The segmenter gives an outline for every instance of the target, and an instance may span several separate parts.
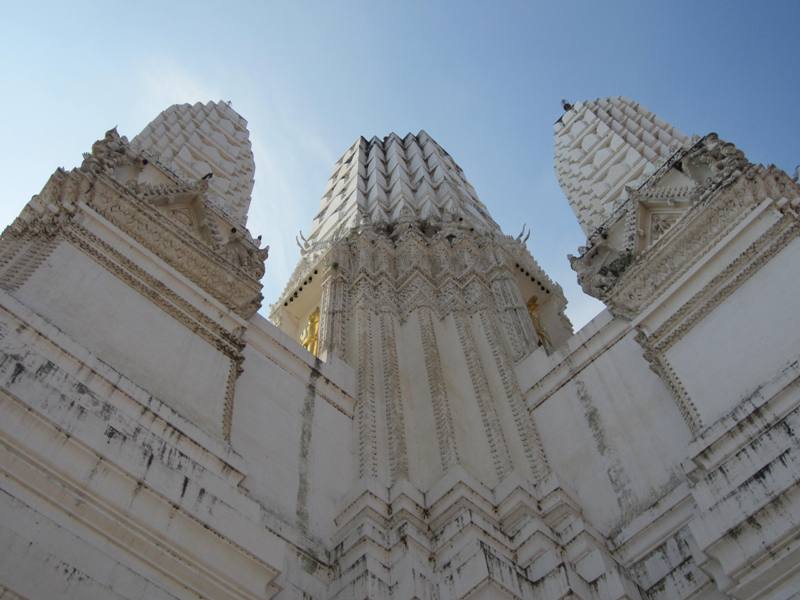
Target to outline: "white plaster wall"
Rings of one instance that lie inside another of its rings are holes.
[[[352,419],[317,394],[313,398],[313,409],[306,403],[312,370],[287,350],[276,347],[281,356],[270,356],[248,345],[245,349],[244,371],[237,382],[234,403],[231,443],[245,461],[248,474],[243,484],[268,512],[291,524],[296,524],[303,520],[301,512],[308,512],[308,533],[314,537],[329,539],[334,530],[333,519],[354,478],[351,447]],[[303,476],[307,489],[303,500],[298,496],[303,461],[307,468]],[[304,418],[310,430],[309,446],[303,450],[302,439]],[[283,368],[281,364],[292,364],[297,373]],[[303,459],[301,450],[308,452]],[[297,350],[306,353],[298,345]]]
[[[576,493],[589,520],[602,531],[607,532],[623,524],[666,492],[680,472],[680,461],[684,459],[690,434],[667,388],[649,368],[642,356],[640,347],[629,333],[585,368],[534,410],[534,417],[553,471],[564,484]]]
[[[66,242],[62,242],[14,296],[61,329],[80,344],[201,428],[221,438],[225,388],[230,362],[228,358],[150,301]]]
[[[231,443],[247,464],[247,476],[243,484],[257,500],[290,522],[294,522],[297,492],[301,405],[304,392],[303,382],[289,374],[248,346],[244,351],[244,370],[237,381],[234,401],[231,437]]]
[[[110,556],[106,549],[95,547],[69,530],[69,522],[58,522],[5,491],[0,489],[0,547],[4,548],[0,555],[0,580],[16,592],[31,600],[59,598],[81,600],[132,599],[145,598],[155,600],[165,600],[176,598],[128,566],[122,564]]]
[[[157,402],[148,402],[148,395],[94,358],[56,329],[7,297],[4,307],[16,305],[25,320],[9,322],[2,340],[0,419],[0,495],[13,497],[11,502],[0,501],[0,524],[3,548],[13,547],[13,558],[0,555],[1,580],[23,584],[10,586],[33,598],[94,597],[166,598],[156,591],[148,593],[148,580],[182,598],[184,586],[208,584],[203,568],[217,568],[235,578],[237,584],[260,590],[270,575],[266,563],[279,567],[284,545],[262,525],[258,508],[236,488],[241,460],[231,450],[214,456],[201,444],[210,437],[179,421],[177,430],[160,419]],[[187,564],[203,565],[190,575],[162,564],[165,552],[182,553]],[[24,575],[36,569],[42,573],[41,588]],[[250,553],[230,552],[225,535]],[[65,578],[49,570],[52,565],[74,575]],[[25,561],[26,569],[15,568],[17,559]],[[266,562],[252,562],[252,556],[267,557]],[[120,577],[125,593],[116,588]],[[232,462],[219,462],[227,455]]]
[[[680,340],[668,350],[667,357],[699,411],[704,423],[709,425],[728,412],[762,385],[778,375],[788,364],[800,358],[800,315],[797,310],[800,296],[800,239],[795,239],[695,326]]]
[[[344,415],[330,404],[318,399],[315,406],[309,458],[309,470],[308,509],[310,517],[310,533],[328,545],[336,528],[334,518],[342,510],[342,500],[350,490],[355,477],[354,458],[352,452],[352,441],[353,435],[352,420]]]

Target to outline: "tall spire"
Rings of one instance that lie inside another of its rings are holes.
[[[626,187],[641,181],[650,174],[678,148],[690,140],[686,135],[665,122],[636,102],[622,96],[575,103],[569,107],[555,126],[555,169],[560,184],[584,231],[588,235],[608,219],[617,205],[627,197]]]
[[[465,223],[481,231],[499,231],[461,169],[444,149],[435,142],[424,130],[415,135],[410,133],[402,138],[395,133],[379,138],[366,139],[361,137],[345,152],[335,166],[307,241],[312,244],[334,238],[362,224],[393,224],[405,220],[411,220],[435,223],[450,221]]]
[[[482,482],[497,483],[513,473],[536,481],[548,472],[534,425],[522,407],[519,388],[513,384],[513,365],[542,346],[549,352],[571,334],[570,322],[562,315],[566,303],[560,288],[540,269],[522,241],[503,234],[453,159],[423,131],[415,135],[359,138],[336,163],[310,234],[303,239],[301,260],[283,295],[273,307],[272,317],[285,332],[327,361],[337,358],[355,367],[357,378],[359,478],[393,484],[404,479],[425,490],[451,469],[464,468]]]
[[[228,102],[210,102],[203,103],[173,105],[161,113],[132,140],[132,146],[138,150],[146,150],[159,155],[160,160],[179,174],[192,179],[198,179],[211,173],[209,199],[213,205],[238,225],[245,225],[253,187],[255,167],[246,120],[233,110]]]

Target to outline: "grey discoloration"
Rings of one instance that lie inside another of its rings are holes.
[[[21,363],[17,362],[14,366],[13,372],[10,378],[9,382],[12,386],[17,380],[25,371],[25,367]]]
[[[47,360],[38,367],[35,372],[35,378],[43,378],[48,376],[52,371],[57,370],[55,365],[52,361]]]
[[[575,382],[578,398],[581,404],[587,424],[592,434],[598,453],[607,460],[607,477],[615,493],[617,502],[624,519],[632,510],[637,503],[633,492],[630,487],[630,479],[626,472],[615,449],[609,445],[605,430],[599,410],[594,404],[584,382],[576,377]]]
[[[316,390],[317,381],[320,376],[321,360],[315,357],[315,363],[311,369],[301,412],[301,429],[298,474],[298,486],[296,506],[296,514],[298,526],[305,534],[308,530],[309,520],[308,505],[309,483],[309,473],[312,431],[315,408]]]
[[[575,383],[579,400],[583,408],[585,417],[592,434],[597,449],[600,454],[604,456],[608,453],[608,446],[605,434],[597,407],[593,405],[591,397],[583,381],[576,378]]]

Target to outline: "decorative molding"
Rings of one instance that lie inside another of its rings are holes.
[[[512,351],[513,360],[518,360],[535,349],[537,345],[535,341],[537,337],[533,329],[532,323],[525,304],[520,296],[517,286],[512,281],[509,274],[503,273],[497,275],[493,281],[491,287],[494,299],[494,305]]]
[[[784,216],[748,247],[722,271],[671,315],[650,337],[654,352],[665,353],[695,325],[732,294],[764,265],[800,235],[800,223],[792,217]]]
[[[241,356],[242,343],[235,333],[227,330],[201,312],[159,280],[152,276],[97,236],[78,224],[73,224],[63,232],[64,238],[122,281],[156,304],[160,308],[231,359],[236,360]]]
[[[223,438],[230,443],[234,403],[236,381],[243,371],[242,364],[244,360],[241,354],[236,358],[231,359],[226,380],[225,393],[223,407],[223,420],[222,424]]]
[[[674,225],[652,246],[643,252],[607,297],[609,303],[615,311],[627,316],[633,315],[708,253],[718,242],[766,198],[776,200],[787,195],[798,196],[798,187],[784,172],[773,166],[751,165],[733,145],[721,141],[711,133],[688,151],[682,163],[688,172],[699,171],[701,166],[714,174],[692,191],[693,205],[679,220],[680,226]]]
[[[419,328],[427,378],[433,410],[437,439],[442,467],[445,471],[459,462],[459,456],[452,413],[452,408],[449,403],[436,337],[431,309],[424,307],[418,310]]]
[[[666,383],[672,394],[678,408],[691,433],[696,436],[705,426],[701,418],[697,407],[690,397],[683,384],[663,352],[655,350],[650,339],[641,328],[637,328],[635,339],[643,349],[643,356],[650,365],[651,369]]]
[[[370,311],[364,308],[357,308],[355,320],[358,357],[357,368],[357,396],[355,410],[355,417],[358,439],[358,468],[359,478],[371,477],[378,478],[377,416],[376,412],[374,359],[373,344],[373,331]]]
[[[673,155],[651,176],[629,189],[627,198],[607,221],[591,235],[577,257],[570,256],[571,267],[577,272],[584,291],[602,300],[618,315],[631,318],[703,256],[739,222],[767,196],[787,187],[787,182],[781,180],[781,170],[750,164],[734,145],[721,140],[714,134],[710,134]],[[665,185],[662,181],[672,169],[682,185]]]
[[[141,201],[128,191],[127,198],[121,199],[119,191],[125,189],[108,179],[97,181],[89,205],[105,218],[128,234],[244,318],[251,316],[261,306],[260,285],[255,277],[259,273],[246,274],[237,264],[230,262],[231,254],[227,253],[224,258],[181,228],[170,227],[165,223],[161,211]]]
[[[146,247],[237,313],[246,318],[258,309],[261,300],[259,279],[263,276],[268,247],[260,250],[243,227],[233,225],[209,205],[207,197],[208,180],[186,182],[158,163],[151,163],[145,154],[134,152],[126,140],[113,129],[92,145],[92,153],[86,155],[80,168],[67,172],[59,168],[38,195],[33,198],[10,228],[10,232],[17,234],[52,235],[67,224],[81,208],[83,202]],[[169,214],[168,205],[177,200],[194,203],[198,217],[197,227],[191,228]],[[139,181],[138,177],[146,169],[155,169],[171,183],[153,184]],[[220,227],[228,231],[224,238],[219,234]]]
[[[488,383],[487,377],[481,360],[477,350],[477,345],[469,322],[469,318],[460,314],[455,314],[454,319],[459,339],[460,346],[465,358],[473,389],[478,405],[484,430],[490,450],[496,475],[500,481],[510,473],[513,467],[507,444]]]
[[[407,434],[404,413],[403,401],[400,388],[399,370],[395,334],[394,316],[390,313],[383,313],[378,315],[380,330],[384,391],[383,396],[385,401],[386,427],[388,442],[390,450],[390,474],[392,482],[402,479],[407,479],[409,474],[406,438]]]
[[[514,420],[519,440],[522,445],[528,465],[534,480],[544,479],[549,472],[549,466],[541,439],[538,433],[533,417],[525,407],[524,400],[512,367],[501,347],[498,328],[488,311],[480,311],[478,314],[484,334],[489,344],[495,364],[495,368],[500,378],[506,398]]]
[[[607,299],[613,311],[630,318],[688,270],[693,265],[704,256],[739,222],[760,203],[746,184],[740,184],[728,194],[720,194],[707,204],[697,204],[679,220],[681,226],[675,225],[653,246],[637,257],[608,295]]]
[[[579,256],[567,255],[571,268],[576,272],[579,285],[585,293],[591,296],[602,299],[613,289],[626,269],[630,266],[634,259],[632,252],[628,250],[617,250],[604,240],[594,244]]]
[[[543,446],[514,378],[513,363],[535,349],[537,340],[520,288],[528,279],[542,303],[541,324],[552,339],[562,339],[571,328],[562,313],[566,303],[560,288],[546,277],[519,240],[475,231],[457,224],[434,225],[409,220],[402,227],[364,226],[304,255],[293,276],[297,289],[288,286],[281,302],[273,306],[273,320],[298,323],[309,306],[320,305],[323,347],[354,365],[357,373],[357,398],[354,410],[357,434],[358,473],[360,478],[385,478],[392,483],[408,471],[404,451],[415,433],[402,424],[404,406],[411,402],[395,377],[396,349],[396,328],[419,327],[419,335],[409,348],[408,334],[404,334],[404,352],[420,353],[424,362],[441,464],[445,472],[460,464],[460,453],[450,393],[441,352],[472,352],[463,358],[468,370],[488,447],[492,448],[492,467],[500,478],[514,470],[506,432],[495,405],[498,392],[508,405],[515,432],[527,449],[521,468],[535,480],[548,472]],[[477,350],[461,350],[482,342],[475,339],[469,320],[480,313],[491,314],[492,325],[480,331],[493,349],[492,370],[501,372],[500,383],[489,382]],[[454,317],[459,338],[470,339],[454,350],[441,344],[450,316]],[[381,446],[378,434],[386,423],[387,444]],[[311,277],[321,286],[307,285]],[[496,391],[488,388],[503,385]]]

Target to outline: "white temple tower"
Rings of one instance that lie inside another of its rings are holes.
[[[560,185],[584,232],[588,235],[605,222],[627,197],[626,187],[643,182],[651,174],[682,145],[689,141],[689,137],[668,124],[636,102],[621,96],[577,103],[569,108],[555,126],[555,155],[554,166]]]
[[[533,422],[526,416],[512,371],[514,362],[542,345],[550,349],[572,333],[564,314],[565,301],[561,289],[546,276],[520,241],[503,235],[454,160],[423,130],[419,134],[357,140],[337,161],[295,274],[273,310],[273,317],[287,333],[299,338],[311,315],[319,315],[319,356],[337,356],[357,369],[359,394],[357,419],[359,476],[389,485],[405,479],[426,491],[449,470],[458,466],[492,487],[512,473],[535,481],[547,474],[547,461],[542,453]]]
[[[258,311],[267,253],[245,228],[253,180],[253,160],[245,122],[226,102],[169,107],[130,143],[113,128],[97,141],[76,170],[58,169],[0,237],[0,598],[164,600],[785,600],[800,590],[800,331],[795,300],[800,294],[800,185],[782,170],[750,163],[741,151],[713,134],[689,139],[631,101],[614,98],[568,106],[555,129],[556,174],[588,237],[570,262],[582,287],[608,307],[576,334],[563,314],[566,299],[527,251],[524,233],[512,239],[501,231],[454,160],[426,133],[357,140],[336,164],[296,267],[268,322]]]
[[[199,179],[211,173],[209,197],[212,204],[238,225],[245,225],[253,188],[255,166],[245,119],[233,110],[228,102],[214,102],[174,105],[162,112],[130,142],[133,150],[146,151],[153,154],[183,177]]]

